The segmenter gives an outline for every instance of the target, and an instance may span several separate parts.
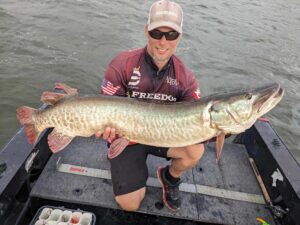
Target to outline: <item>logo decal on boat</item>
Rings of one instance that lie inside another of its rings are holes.
[[[278,181],[276,180],[283,181],[283,176],[278,168],[273,172],[273,174],[271,176],[273,180],[272,185],[274,187],[276,187],[277,186],[276,182]]]

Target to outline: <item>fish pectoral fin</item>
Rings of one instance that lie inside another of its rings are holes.
[[[108,158],[111,159],[115,158],[116,157],[123,152],[123,151],[129,143],[129,140],[125,138],[121,137],[113,141],[108,150]]]
[[[221,133],[223,134],[218,135],[216,138],[216,150],[215,148],[216,154],[216,163],[217,161],[217,164],[220,159],[224,143],[225,138],[225,134]]]
[[[54,105],[61,100],[67,97],[67,95],[66,94],[51,92],[46,91],[42,93],[41,100],[44,103],[50,105]]]
[[[58,152],[65,148],[73,139],[74,137],[69,136],[61,133],[54,129],[48,136],[48,143],[50,150],[54,153]]]
[[[61,89],[65,91],[68,96],[73,96],[78,94],[78,90],[75,88],[73,88],[63,83],[55,83],[55,88],[57,89]]]

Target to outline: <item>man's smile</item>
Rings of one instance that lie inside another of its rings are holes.
[[[157,52],[160,54],[164,54],[169,50],[166,48],[162,48],[156,47]]]

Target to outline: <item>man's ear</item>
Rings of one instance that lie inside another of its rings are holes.
[[[182,39],[183,33],[181,33],[179,37],[179,41]]]
[[[148,36],[148,25],[146,24],[144,28],[144,34],[147,39]]]

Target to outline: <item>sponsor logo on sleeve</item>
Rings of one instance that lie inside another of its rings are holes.
[[[104,78],[101,88],[103,93],[109,95],[114,95],[120,88],[120,86],[115,86],[109,81],[105,79]]]
[[[193,98],[196,99],[200,99],[201,95],[199,87],[193,94]]]

